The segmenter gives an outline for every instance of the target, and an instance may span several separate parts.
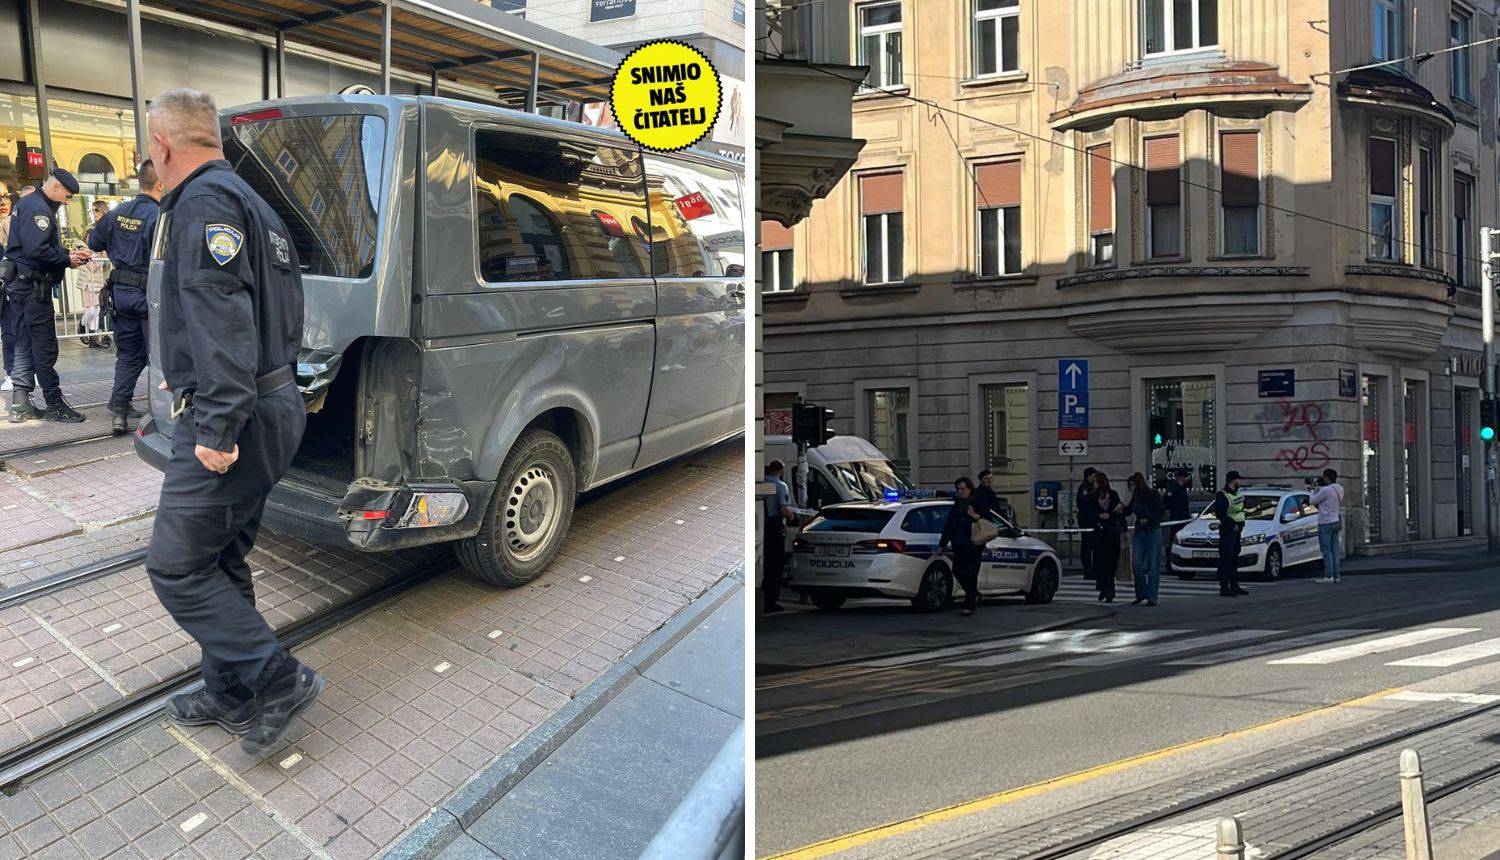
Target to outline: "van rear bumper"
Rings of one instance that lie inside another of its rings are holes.
[[[495,486],[494,482],[480,481],[450,482],[454,489],[462,492],[468,501],[468,511],[458,522],[448,526],[425,528],[398,528],[386,526],[377,521],[347,520],[339,514],[343,499],[288,475],[274,487],[268,497],[262,523],[273,532],[326,546],[344,546],[370,552],[384,552],[468,538],[478,533]],[[134,438],[134,449],[144,462],[162,471],[170,458],[170,440],[155,431],[155,424],[148,419]]]

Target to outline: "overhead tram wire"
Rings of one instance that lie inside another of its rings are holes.
[[[949,114],[1047,144],[1094,158],[1102,158],[1084,148],[941,105],[933,101],[916,97],[907,92],[887,90],[879,90],[887,96],[900,98]],[[1418,244],[1394,235],[1388,237],[1363,228],[1321,216],[1262,201],[1258,205],[1268,210],[1350,231],[1365,237],[1378,238],[1404,248],[1418,249]],[[1482,258],[1462,256],[1443,249],[1433,248],[1431,253],[1456,260],[1463,260],[1479,265],[1488,265]],[[1180,184],[1218,194],[1221,190],[1179,175]],[[1148,168],[1111,158],[1106,161],[1112,164],[1149,175]],[[845,81],[842,76],[813,64],[807,64],[809,69]],[[783,53],[770,54],[763,50],[757,50],[760,56],[772,59],[789,60]]]

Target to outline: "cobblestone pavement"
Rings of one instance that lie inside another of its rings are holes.
[[[498,590],[454,570],[298,649],[297,656],[327,675],[330,689],[292,730],[287,746],[262,762],[243,755],[236,740],[213,727],[184,732],[163,722],[151,726],[0,800],[0,857],[373,857],[459,785],[548,718],[661,624],[728,572],[743,556],[743,453],[736,440],[592,496],[578,511],[563,551],[544,577],[518,590]],[[8,721],[0,713],[0,745],[8,748],[196,662],[196,649],[161,611],[139,567],[0,612],[0,711],[21,712]],[[445,547],[397,557],[328,550],[264,533],[253,559],[262,610],[281,626],[390,578],[449,557]],[[4,551],[10,527],[0,518],[0,585],[8,586],[143,544],[151,518],[88,528],[96,508],[48,486],[38,512],[60,517],[73,528],[21,550]],[[56,474],[114,468],[114,460],[103,458]],[[31,487],[49,479],[8,476]]]

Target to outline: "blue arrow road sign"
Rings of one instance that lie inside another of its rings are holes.
[[[1061,359],[1059,363],[1059,439],[1076,438],[1086,438],[1089,425],[1089,396],[1088,361],[1080,359]],[[1065,429],[1076,432],[1064,434]]]

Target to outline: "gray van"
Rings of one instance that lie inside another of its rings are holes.
[[[531,114],[433,97],[329,96],[268,101],[222,112],[223,145],[230,164],[281,214],[305,269],[305,332],[296,377],[311,414],[299,455],[268,501],[265,523],[279,533],[375,551],[452,541],[465,568],[495,585],[518,586],[538,576],[557,553],[570,522],[576,494],[744,432],[744,243],[741,169],[732,162],[697,152],[650,154],[617,133]],[[152,314],[151,412],[136,435],[137,452],[160,469],[168,458],[172,425],[169,394],[159,391],[157,315]],[[153,308],[161,302],[159,266],[153,266],[147,294]]]

